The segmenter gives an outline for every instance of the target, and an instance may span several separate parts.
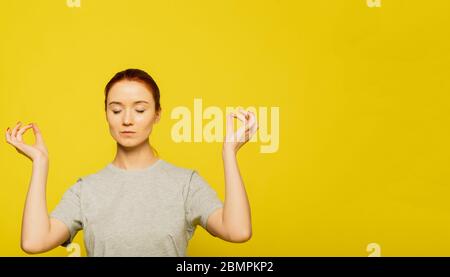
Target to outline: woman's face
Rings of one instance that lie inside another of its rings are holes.
[[[106,115],[112,137],[120,144],[125,147],[134,147],[148,140],[148,138],[152,131],[153,125],[159,121],[160,117],[160,111],[155,111],[155,102],[152,94],[149,90],[143,83],[136,81],[123,80],[114,84],[110,89],[107,100]]]

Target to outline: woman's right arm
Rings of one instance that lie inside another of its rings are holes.
[[[35,254],[45,252],[57,247],[67,240],[70,236],[68,227],[62,222],[56,219],[49,217],[47,209],[46,198],[46,187],[49,164],[48,152],[41,133],[36,124],[30,124],[19,128],[21,124],[20,121],[11,132],[8,127],[6,134],[6,139],[8,143],[14,146],[19,153],[23,154],[32,161],[32,173],[23,213],[21,240],[21,248],[26,252],[30,254]],[[25,144],[21,137],[28,128],[32,128],[35,136],[35,144],[31,145]]]

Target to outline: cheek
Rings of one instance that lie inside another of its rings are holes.
[[[109,124],[109,129],[113,131],[113,130],[117,130],[120,125],[120,121],[118,117],[111,116],[107,116],[108,126]]]
[[[139,122],[139,129],[143,131],[143,132],[147,132],[151,130],[152,128],[153,123],[150,119],[146,118]]]
[[[139,127],[140,130],[147,135],[150,133],[153,127],[154,121],[154,116],[152,115],[146,115],[148,116],[143,116],[139,118],[136,122]]]

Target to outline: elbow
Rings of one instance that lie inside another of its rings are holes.
[[[38,245],[40,244],[30,242],[28,241],[21,241],[21,249],[28,254],[37,254],[45,252],[41,246]]]
[[[230,242],[238,243],[242,243],[246,242],[250,240],[252,236],[252,231],[250,230],[245,230],[238,233],[234,233],[230,234],[229,239]]]

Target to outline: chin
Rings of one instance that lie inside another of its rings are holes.
[[[123,147],[130,148],[135,147],[141,144],[142,142],[142,141],[134,139],[126,140],[120,139],[122,140],[117,140],[117,144],[118,143]]]

